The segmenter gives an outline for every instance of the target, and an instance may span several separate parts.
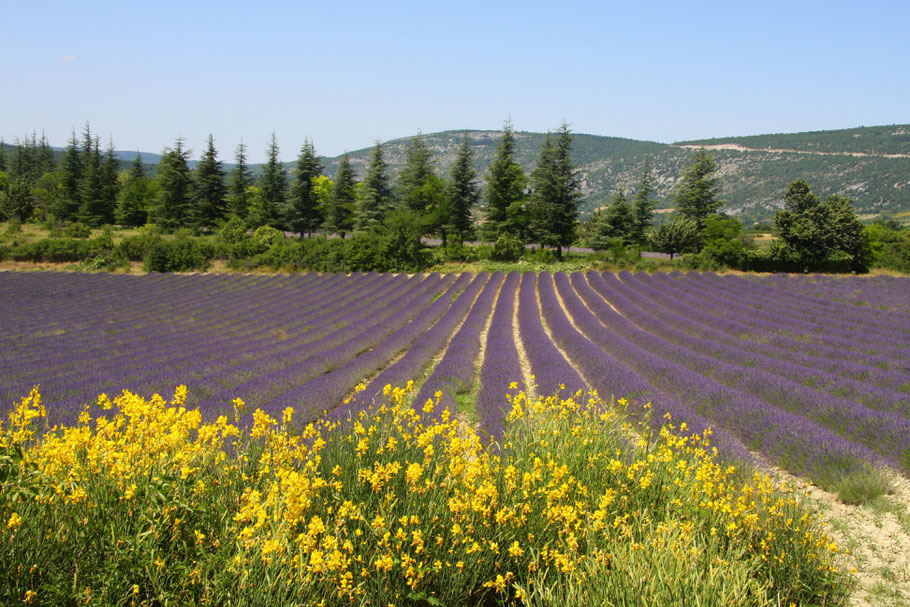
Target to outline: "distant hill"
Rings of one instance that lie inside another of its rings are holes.
[[[886,127],[865,127],[845,130],[690,141],[668,144],[583,134],[573,135],[573,157],[581,172],[584,197],[581,210],[586,213],[607,203],[618,187],[632,190],[638,185],[646,156],[650,157],[654,172],[658,208],[672,208],[673,191],[694,151],[699,145],[708,148],[718,161],[727,211],[749,223],[772,220],[776,210],[781,208],[786,187],[795,179],[805,179],[820,196],[839,193],[853,198],[859,214],[867,220],[877,217],[897,218],[910,223],[910,124]],[[434,153],[437,166],[443,173],[448,173],[464,131],[446,131],[422,135],[425,142]],[[501,135],[500,131],[467,131],[479,174],[485,177]],[[516,132],[516,158],[528,173],[532,169],[545,135],[540,133]],[[412,138],[403,138],[381,143],[392,172],[396,172],[404,162],[404,151]],[[363,175],[372,148],[350,151],[351,162],[358,175]],[[340,157],[323,158],[327,175],[334,176]]]
[[[736,215],[748,223],[772,220],[777,209],[781,208],[786,188],[793,180],[804,179],[822,197],[835,193],[850,196],[862,219],[893,218],[910,224],[910,125],[891,125],[838,130],[683,141],[670,144],[585,134],[573,134],[573,158],[581,172],[583,192],[582,214],[607,204],[618,187],[631,191],[637,186],[646,157],[651,158],[658,209],[670,209],[673,205],[673,191],[696,147],[706,147],[718,161],[726,212]],[[437,168],[443,175],[448,173],[465,130],[423,134],[426,144],[432,150]],[[476,167],[483,183],[501,136],[500,131],[466,131],[474,155]],[[516,157],[527,173],[532,170],[545,135],[541,133],[516,132]],[[410,138],[400,138],[381,143],[393,175],[402,165]],[[353,167],[359,178],[364,174],[371,147],[350,152]],[[327,176],[335,177],[339,156],[322,158]],[[142,152],[142,160],[148,165],[156,165],[161,155]],[[117,155],[125,167],[135,156],[136,152],[118,151]],[[283,163],[288,172],[294,167],[292,159]],[[260,171],[260,165],[250,165],[254,175]],[[224,163],[225,170],[229,172],[233,165]]]

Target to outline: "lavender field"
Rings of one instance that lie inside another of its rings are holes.
[[[604,396],[626,397],[636,407],[651,402],[658,423],[666,412],[696,432],[712,425],[716,444],[733,457],[749,458],[753,455],[816,481],[871,466],[887,466],[910,474],[910,279],[769,276],[758,278],[705,274],[577,274],[381,275],[146,275],[2,272],[0,276],[0,398],[9,405],[38,383],[52,421],[70,421],[101,392],[171,393],[178,383],[188,385],[191,404],[210,416],[229,412],[234,396],[277,416],[290,405],[301,420],[327,411],[335,417],[364,406],[388,384],[401,385],[414,379],[418,404],[442,392],[439,406],[472,414],[481,429],[495,436],[503,424],[505,395],[512,381],[541,393],[595,388]],[[349,405],[340,405],[362,381],[367,387]]]

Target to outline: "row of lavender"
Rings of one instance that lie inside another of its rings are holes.
[[[715,426],[717,442],[730,454],[746,459],[756,452],[785,468],[817,479],[873,463],[910,470],[910,314],[903,305],[910,294],[910,280],[771,276],[759,279],[709,274],[507,274],[451,275],[143,276],[0,273],[0,396],[9,403],[38,382],[55,419],[70,419],[98,393],[131,389],[168,392],[181,382],[208,416],[228,411],[235,396],[276,415],[290,405],[304,418],[327,410],[340,417],[368,404],[388,384],[418,383],[415,407],[439,398],[434,410],[473,409],[482,428],[495,436],[502,427],[505,392],[513,382],[545,393],[595,388],[605,396],[628,397],[635,408],[652,402],[658,423],[667,412],[696,431]],[[365,379],[368,388],[346,407],[337,406]],[[845,295],[864,288],[869,305],[846,300]]]

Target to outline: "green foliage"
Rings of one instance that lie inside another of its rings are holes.
[[[595,250],[602,251],[612,248],[617,240],[622,245],[636,242],[636,219],[623,191],[620,188],[614,196],[611,204],[605,211],[597,213],[593,221],[593,233],[587,236],[588,246]]]
[[[5,191],[0,190],[0,220],[6,220],[17,219],[23,222],[30,220],[34,214],[35,208],[35,199],[31,191],[28,181],[24,178],[16,178],[9,181]]]
[[[670,255],[672,259],[675,255],[692,251],[696,248],[699,238],[699,230],[696,221],[683,217],[679,217],[661,224],[651,231],[650,240],[655,250]]]
[[[778,252],[788,259],[798,257],[805,271],[817,270],[833,263],[839,265],[847,259],[850,271],[865,271],[868,267],[870,254],[861,223],[853,210],[851,200],[837,195],[830,196],[823,201],[818,198],[804,181],[794,181],[789,187],[785,200],[785,208],[777,213],[775,221],[783,247]]]
[[[258,182],[260,196],[257,202],[248,201],[249,208],[256,204],[255,213],[252,209],[249,214],[250,222],[257,226],[266,225],[274,227],[282,227],[282,208],[285,203],[285,199],[287,188],[287,177],[282,163],[279,159],[279,149],[275,135],[273,131],[270,143],[267,149],[267,162],[263,166]]]
[[[373,148],[367,170],[359,192],[356,225],[357,231],[366,231],[382,223],[392,204],[393,200],[389,174],[387,164],[383,156],[381,144],[377,141]]]
[[[228,244],[233,245],[242,242],[248,238],[248,226],[240,217],[233,215],[220,229],[218,235],[218,239]]]
[[[876,267],[910,273],[910,227],[902,227],[896,222],[879,222],[866,226],[864,232],[869,245],[872,257],[872,264]]]
[[[745,258],[745,244],[741,237],[743,229],[742,223],[738,219],[721,215],[709,215],[705,220],[701,235],[702,246],[699,256],[704,261],[716,268],[741,268]]]
[[[306,140],[301,148],[294,171],[294,181],[291,188],[288,221],[291,231],[304,235],[313,234],[322,224],[323,220],[320,206],[319,193],[315,186],[315,182],[320,176],[323,168],[316,154],[314,145],[311,140]]]
[[[514,262],[519,260],[527,251],[524,242],[515,235],[505,231],[495,241],[492,252],[491,259],[495,261],[506,262]]]
[[[156,195],[156,182],[148,178],[145,174],[145,170],[140,156],[137,152],[136,157],[125,176],[118,196],[115,219],[120,226],[135,227],[144,225],[147,221],[150,207],[154,202]]]
[[[158,182],[159,190],[153,207],[150,214],[152,220],[164,230],[170,232],[182,226],[187,225],[190,215],[191,176],[187,163],[190,151],[183,149],[183,139],[178,137],[174,148],[165,148],[158,166],[156,178]]]
[[[247,163],[245,147],[242,141],[237,147],[235,154],[235,160],[234,167],[230,173],[227,203],[229,212],[241,218],[246,218],[248,213],[247,191],[252,184],[252,180]]]
[[[694,221],[699,231],[703,228],[705,219],[709,215],[717,213],[723,204],[719,197],[721,188],[720,181],[716,174],[718,166],[714,157],[703,149],[699,149],[695,153],[690,164],[686,168],[676,192],[676,210],[685,218]]]
[[[632,242],[641,245],[647,243],[647,231],[652,223],[654,211],[654,203],[652,199],[654,192],[652,169],[650,156],[646,156],[639,186],[631,202],[632,226],[630,235]]]
[[[227,189],[225,185],[225,175],[221,161],[217,159],[217,152],[214,146],[213,136],[209,134],[206,149],[199,163],[193,172],[192,183],[192,199],[194,223],[199,226],[213,227],[220,220],[224,218],[227,212]]]
[[[486,216],[483,228],[485,236],[494,241],[503,233],[509,233],[524,239],[526,225],[520,225],[515,221],[518,217],[517,210],[523,210],[526,189],[528,180],[520,164],[514,159],[515,137],[511,122],[507,120],[503,128],[502,136],[489,169],[489,176],[484,195],[486,202]]]
[[[342,237],[353,229],[354,223],[354,211],[356,203],[355,183],[349,156],[346,152],[339,165],[334,184],[329,200],[324,229],[328,234],[335,233]]]
[[[548,135],[541,149],[537,165],[531,176],[533,190],[528,207],[532,239],[543,246],[551,246],[556,248],[556,257],[561,259],[563,247],[568,247],[574,242],[578,211],[578,201],[581,195],[580,188],[580,178],[571,158],[572,138],[567,124],[563,122],[554,140]]]
[[[465,133],[458,151],[455,163],[452,168],[447,190],[449,217],[448,223],[461,242],[470,237],[473,231],[472,210],[480,200],[480,192],[476,182],[476,172],[473,166],[473,156]]]
[[[265,248],[269,248],[279,242],[285,240],[284,233],[270,226],[259,226],[254,232],[252,236],[252,242],[256,245]]]
[[[149,250],[145,260],[145,270],[149,272],[181,272],[207,269],[214,254],[214,249],[209,243],[193,238],[185,237],[172,240],[162,240],[154,244]]]
[[[91,235],[91,231],[90,227],[80,222],[65,224],[61,231],[62,236],[68,238],[89,238]]]
[[[120,254],[126,259],[130,261],[143,261],[151,249],[161,241],[161,236],[157,229],[153,226],[147,226],[142,228],[137,235],[124,237],[118,244],[117,248]]]

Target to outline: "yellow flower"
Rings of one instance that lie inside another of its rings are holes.
[[[13,512],[9,519],[7,523],[7,528],[15,530],[20,526],[22,521],[21,517],[17,513]]]
[[[522,557],[523,553],[523,549],[520,546],[518,541],[516,539],[508,549],[508,554],[514,558]]]

